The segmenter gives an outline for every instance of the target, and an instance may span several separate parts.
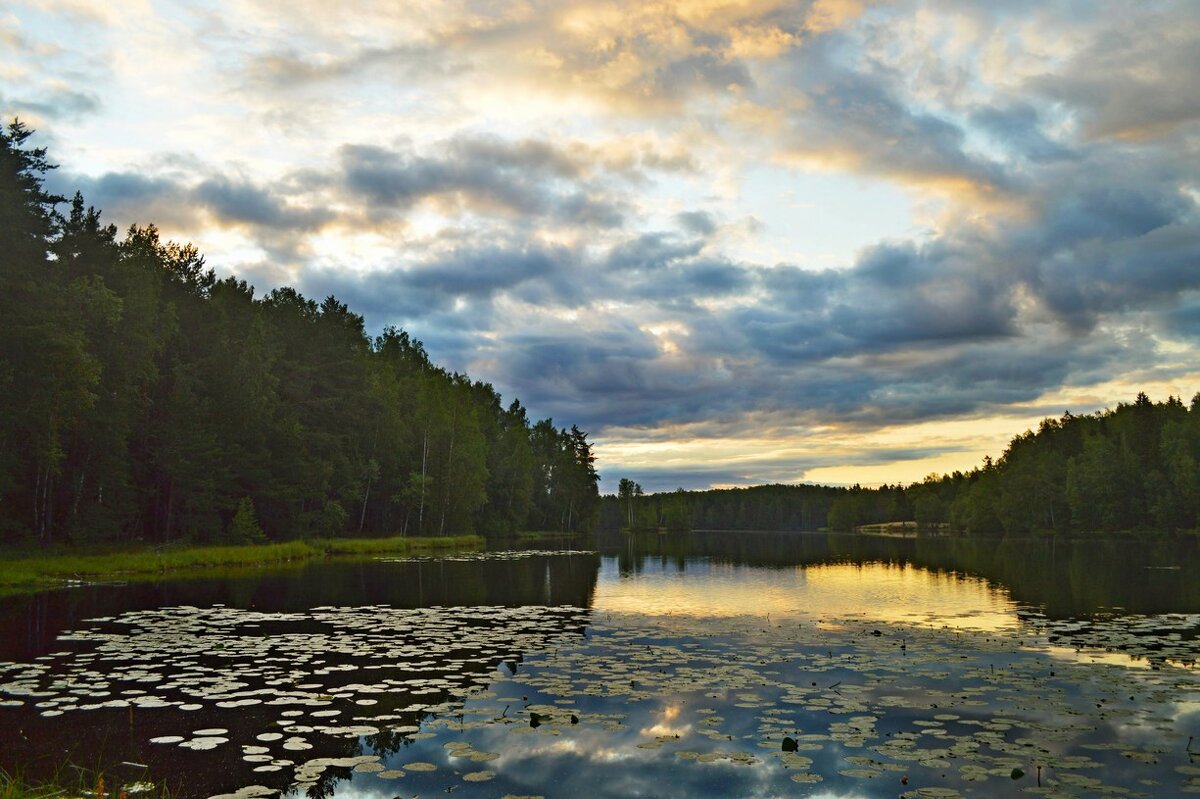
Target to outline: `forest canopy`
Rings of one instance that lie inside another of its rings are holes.
[[[597,475],[588,436],[576,427],[560,429],[549,419],[532,422],[518,400],[505,406],[492,386],[435,365],[419,340],[392,326],[371,338],[361,317],[331,295],[318,303],[287,287],[259,296],[243,279],[218,277],[195,247],[162,240],[154,225],[131,227],[122,239],[77,192],[72,201],[46,192],[44,178],[53,167],[43,149],[29,147],[30,131],[16,120],[0,133],[0,543],[130,541],[227,543],[343,535],[509,534],[525,529],[576,531],[593,524],[598,511]]]
[[[1055,533],[1158,532],[1196,531],[1200,524],[1200,393],[1187,406],[1176,396],[1155,404],[1142,392],[1132,402],[1093,414],[1045,418],[1037,429],[1014,437],[998,461],[988,457],[976,470],[931,476],[910,485],[885,485],[877,488],[782,485],[644,495],[635,482],[622,478],[617,496],[604,497],[600,524],[610,529],[853,530],[868,526],[907,522],[919,529],[974,535],[1030,535]]]

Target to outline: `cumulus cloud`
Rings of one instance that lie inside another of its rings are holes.
[[[162,223],[201,241],[235,239],[249,268],[266,280],[294,282],[309,295],[336,294],[378,326],[398,322],[426,341],[433,356],[516,395],[536,413],[649,441],[685,427],[698,437],[735,438],[763,428],[795,442],[795,452],[738,465],[630,472],[664,484],[789,479],[809,468],[926,459],[951,450],[872,445],[822,458],[795,432],[833,425],[856,436],[897,423],[1002,413],[1068,387],[1102,386],[1130,374],[1182,374],[1200,338],[1200,102],[1189,84],[1200,65],[1200,14],[1194,4],[941,3],[934,0],[776,2],[465,2],[415,15],[391,4],[357,0],[348,14],[305,0],[286,19],[261,0],[230,0],[212,37],[178,58],[180,71],[210,78],[220,97],[200,82],[185,107],[140,85],[80,80],[81,64],[8,17],[0,20],[0,40],[46,74],[30,83],[30,69],[0,59],[0,105],[76,126],[130,107],[121,92],[140,99],[147,126],[175,155],[133,164],[123,141],[104,140],[85,169],[68,163],[50,187],[67,194],[77,187],[112,220]],[[911,225],[876,233],[877,200],[865,194],[857,239],[825,258],[821,231],[803,227],[798,213],[856,185],[894,185],[911,201]],[[112,15],[87,23],[116,31],[126,22]],[[183,129],[211,134],[175,141]]]
[[[340,178],[345,191],[371,201],[372,210],[387,209],[407,210],[422,200],[437,200],[474,211],[493,212],[502,211],[527,217],[551,217],[565,223],[601,227],[618,227],[624,218],[621,201],[609,195],[600,183],[582,179],[579,166],[565,153],[544,142],[528,140],[512,144],[491,138],[459,138],[446,143],[442,152],[434,156],[419,155],[407,149],[392,149],[367,145],[346,145],[339,150]]]
[[[1085,135],[1094,138],[1142,139],[1167,135],[1200,119],[1200,101],[1193,85],[1200,40],[1200,9],[1189,2],[1155,4],[1137,9],[1113,5],[1109,24],[1073,54],[1062,68],[1031,81],[1031,88],[1074,109]]]
[[[318,208],[292,208],[281,196],[281,192],[275,192],[244,180],[235,180],[225,176],[216,176],[205,179],[191,190],[191,197],[199,204],[210,210],[223,223],[242,223],[258,227],[277,229],[316,229],[333,217],[332,212]]]

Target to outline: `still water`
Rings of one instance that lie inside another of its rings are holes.
[[[1180,796],[1200,793],[1200,555],[1194,542],[977,541],[785,534],[694,534],[563,543],[554,551],[507,551],[429,560],[345,560],[148,583],[86,587],[0,601],[0,767],[34,777],[72,763],[105,770],[107,787],[167,786],[173,796],[429,797],[434,796],[759,797]]]

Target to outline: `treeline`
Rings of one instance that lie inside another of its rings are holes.
[[[233,277],[218,279],[195,248],[162,241],[154,226],[132,227],[122,240],[77,193],[65,217],[57,209],[65,200],[44,190],[46,151],[26,146],[30,132],[16,121],[0,132],[0,542],[129,540],[223,542],[350,534],[505,534],[524,529],[578,530],[594,523],[599,505],[594,457],[583,431],[557,428],[549,418],[532,424],[519,401],[504,407],[494,387],[433,365],[421,343],[395,327],[369,338],[362,318],[332,296],[318,303],[286,287],[256,299],[253,287]]]
[[[918,526],[968,534],[1016,534],[1197,530],[1200,520],[1200,393],[1187,406],[1176,396],[1155,404],[1142,392],[1134,402],[1094,414],[1044,419],[1036,430],[1015,437],[999,460],[985,459],[983,466],[968,472],[934,476],[905,488],[853,489],[832,506],[828,522],[833,529],[901,520],[914,520]]]
[[[985,458],[982,466],[969,472],[927,476],[924,482],[875,488],[802,485],[771,485],[748,488],[644,494],[634,481],[622,479],[616,496],[603,497],[600,527],[611,530],[852,530],[866,526],[902,523],[927,531],[975,535],[989,535],[1147,531],[1170,533],[1200,529],[1200,393],[1187,406],[1176,396],[1156,404],[1141,392],[1134,402],[1094,414],[1044,419],[1036,430],[1015,437],[999,460]]]
[[[849,491],[845,488],[813,485],[768,485],[738,488],[644,494],[637,482],[621,479],[617,495],[603,497],[600,524],[601,529],[664,530],[818,530],[828,526],[828,514],[836,499]]]

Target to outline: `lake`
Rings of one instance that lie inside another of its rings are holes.
[[[105,788],[176,796],[461,797],[809,797],[1186,796],[1200,793],[1200,556],[1194,541],[1007,541],[836,535],[698,532],[679,536],[606,536],[540,551],[512,550],[421,560],[330,560],[280,569],[209,573],[156,582],[86,586],[0,600],[0,768],[38,778],[73,764],[105,772]]]

